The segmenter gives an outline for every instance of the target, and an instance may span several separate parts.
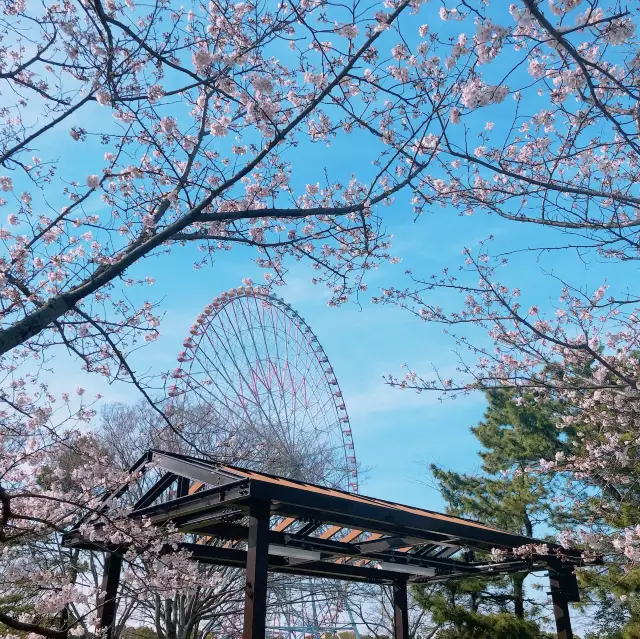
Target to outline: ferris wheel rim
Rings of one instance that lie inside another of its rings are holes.
[[[204,338],[207,331],[202,329],[203,326],[210,326],[220,313],[239,299],[250,299],[268,304],[282,312],[288,321],[293,323],[299,332],[308,336],[311,350],[321,373],[317,379],[322,379],[328,390],[331,403],[337,417],[337,425],[340,435],[340,440],[346,466],[347,480],[345,489],[349,492],[359,493],[359,482],[357,461],[350,420],[346,407],[342,390],[326,352],[317,336],[302,316],[287,302],[270,291],[266,287],[242,286],[225,291],[213,299],[198,316],[188,336],[183,342],[184,351],[177,357],[179,365],[172,374],[175,384],[170,387],[169,397],[179,396],[194,388],[183,389],[183,393],[178,392],[177,386],[185,376],[183,364],[188,361],[185,356],[186,351],[199,351],[199,341]],[[191,368],[195,358],[191,358]]]

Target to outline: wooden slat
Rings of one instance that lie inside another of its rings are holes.
[[[193,494],[202,488],[205,484],[202,482],[194,482],[194,484],[189,488],[188,493],[189,495]]]
[[[288,517],[275,526],[272,530],[277,532],[281,532],[291,525],[296,521],[296,519],[292,517]]]
[[[359,530],[352,530],[352,531],[339,540],[344,543],[348,543],[352,541],[362,534],[365,531]],[[382,535],[377,535],[380,536]]]
[[[343,527],[335,525],[328,528],[325,532],[318,536],[319,539],[329,539],[334,536],[341,530],[343,529]]]
[[[352,565],[359,566],[365,566],[373,561],[372,559],[361,559],[357,561]]]

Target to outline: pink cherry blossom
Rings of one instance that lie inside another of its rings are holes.
[[[94,174],[95,175],[91,175],[86,178],[86,185],[93,189],[99,188],[100,184],[100,180],[99,176]]]
[[[109,105],[111,101],[111,97],[108,91],[103,89],[99,89],[101,90],[96,91],[95,95],[96,99],[99,104],[104,106]]]
[[[224,116],[212,122],[210,129],[211,135],[215,137],[225,137],[228,133],[229,127],[231,123],[230,118]]]
[[[356,39],[359,33],[359,29],[357,25],[353,24],[346,24],[336,30],[341,36],[346,38],[350,40]]]
[[[205,48],[198,48],[193,54],[192,59],[192,63],[198,73],[206,73],[209,67],[215,59],[213,55],[208,52]]]

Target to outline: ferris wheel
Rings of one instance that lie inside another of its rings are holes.
[[[178,357],[179,365],[174,372],[169,394],[175,404],[180,406],[181,421],[189,423],[190,436],[206,440],[216,456],[262,471],[354,492],[358,492],[358,469],[350,423],[340,387],[325,351],[309,326],[293,308],[264,288],[249,286],[232,289],[215,298],[196,319]],[[351,630],[358,634],[349,610],[344,586],[313,580],[287,577],[272,580],[270,608],[273,612],[267,637],[294,639],[301,637],[337,637],[338,631]]]

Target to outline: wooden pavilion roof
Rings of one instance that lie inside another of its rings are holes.
[[[158,479],[133,506],[129,514],[133,518],[146,518],[154,525],[160,526],[170,522],[193,540],[180,545],[192,553],[192,558],[205,563],[244,567],[247,561],[248,511],[257,503],[269,505],[269,571],[377,583],[393,583],[402,572],[412,581],[431,582],[475,576],[552,569],[567,574],[570,591],[574,588],[573,566],[581,564],[580,554],[548,542],[502,531],[471,520],[296,480],[171,452],[150,450],[131,470],[157,469]],[[95,545],[81,538],[77,525],[67,536],[66,544],[96,550]],[[525,546],[545,546],[547,550],[523,557],[513,553],[513,549]],[[498,563],[491,561],[487,552],[494,548],[504,551],[507,557]],[[104,498],[104,510],[125,492],[124,488]]]

